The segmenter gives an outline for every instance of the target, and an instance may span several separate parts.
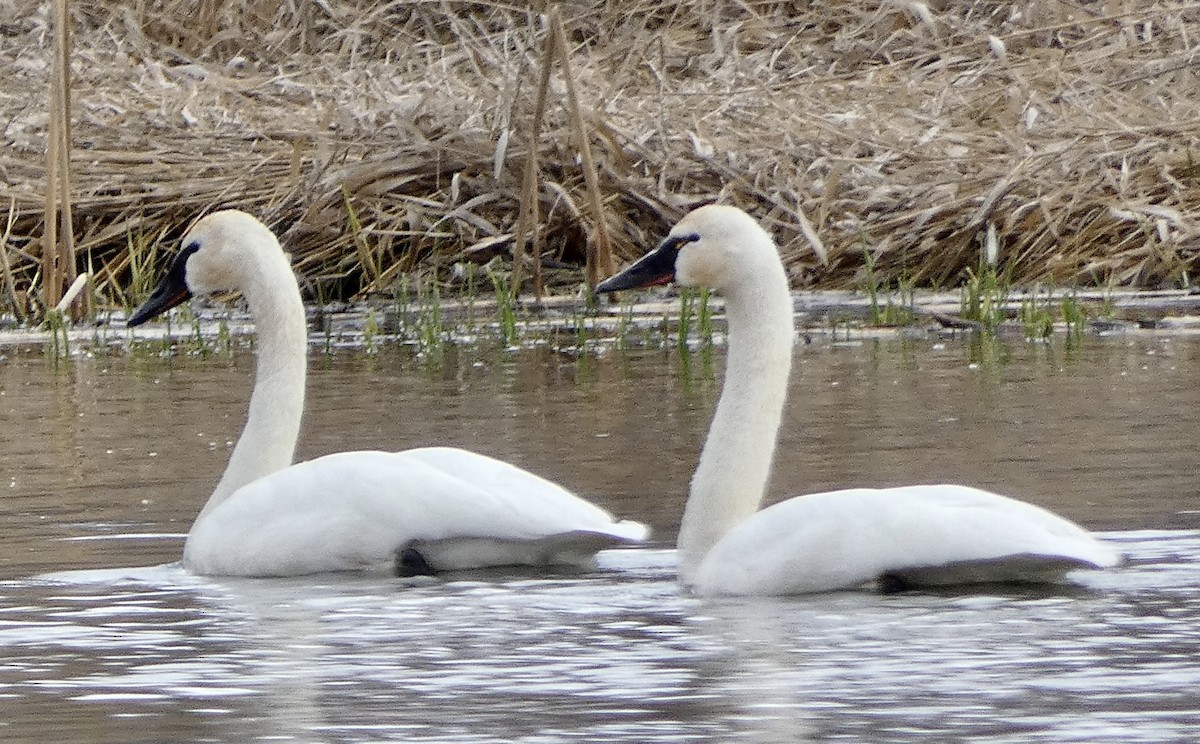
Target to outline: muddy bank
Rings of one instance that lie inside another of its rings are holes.
[[[793,292],[797,329],[808,340],[901,336],[914,337],[969,333],[991,333],[1017,339],[1036,335],[1149,333],[1200,334],[1200,293],[1181,291],[1137,291],[1009,292],[999,304],[1005,319],[990,325],[963,317],[962,293],[918,291],[908,295],[875,296],[840,290]],[[601,300],[591,309],[583,297],[551,296],[539,304],[523,301],[515,310],[515,328],[503,328],[499,304],[492,298],[445,300],[436,306],[377,301],[306,306],[312,344],[360,350],[384,343],[546,345],[576,347],[617,342],[644,345],[676,343],[683,304],[674,290],[661,290],[616,302]],[[175,315],[170,323],[157,321],[135,329],[125,328],[123,311],[102,312],[95,322],[78,323],[56,334],[45,328],[17,327],[15,323],[0,324],[0,347],[66,348],[68,353],[93,353],[102,349],[120,349],[132,342],[192,344],[197,350],[254,334],[253,320],[239,308],[200,302],[194,311]],[[723,301],[716,295],[706,301],[718,342],[723,324]],[[1049,326],[1047,334],[1032,333],[1029,307],[1039,308]],[[693,299],[689,325],[693,339],[701,343],[698,299]],[[1078,319],[1062,318],[1064,300],[1080,307]]]

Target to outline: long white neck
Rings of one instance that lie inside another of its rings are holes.
[[[271,252],[258,255],[257,265],[246,267],[246,280],[243,290],[257,327],[256,378],[249,405],[246,424],[221,479],[198,517],[197,521],[239,488],[263,476],[287,467],[291,464],[302,418],[305,390],[307,335],[304,310],[295,278],[284,254]]]
[[[753,264],[740,267],[739,276],[724,289],[728,345],[724,386],[692,483],[678,539],[680,577],[687,584],[705,555],[732,527],[758,511],[768,481],[788,385],[793,346],[793,313],[788,281],[774,244],[766,239],[770,249],[753,253]]]

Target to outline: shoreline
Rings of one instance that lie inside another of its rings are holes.
[[[962,291],[917,290],[903,297],[894,292],[882,297],[849,290],[793,291],[796,331],[810,340],[824,336],[841,340],[988,333],[1009,338],[1030,337],[1018,315],[1033,302],[1051,309],[1069,298],[1083,309],[1081,324],[1073,330],[1100,335],[1144,333],[1187,335],[1200,334],[1200,293],[1187,290],[1095,290],[1009,291],[997,306],[1007,319],[991,327],[962,317]],[[634,302],[600,302],[592,312],[580,296],[554,295],[539,303],[517,302],[515,330],[528,341],[568,333],[593,339],[620,338],[623,333],[660,334],[663,344],[677,336],[682,306],[677,290],[638,294]],[[68,348],[87,349],[140,341],[214,340],[224,336],[238,338],[254,334],[253,320],[239,308],[214,303],[201,305],[191,318],[149,323],[135,330],[124,327],[124,310],[103,311],[97,321],[75,325],[63,330]],[[368,300],[359,302],[306,305],[310,335],[350,348],[384,342],[412,340],[433,305]],[[437,328],[421,330],[442,336],[441,340],[467,345],[503,341],[498,302],[490,297],[442,300],[436,307]],[[0,323],[0,349],[53,346],[56,334],[44,327],[19,327],[7,316]],[[905,322],[874,323],[871,315],[888,308],[906,313]],[[708,300],[712,322],[723,325],[723,301],[717,295]],[[1072,332],[1071,324],[1051,317],[1046,337]]]

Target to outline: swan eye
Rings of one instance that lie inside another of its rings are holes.
[[[663,241],[663,247],[676,250],[677,251],[686,245],[690,243],[699,241],[701,236],[695,233],[675,236],[670,236]]]
[[[185,275],[187,260],[200,249],[201,245],[199,240],[193,240],[186,245],[177,253],[169,271],[172,273],[179,273],[180,280]]]

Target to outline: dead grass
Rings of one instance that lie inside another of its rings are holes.
[[[875,278],[949,287],[976,265],[989,226],[1000,243],[1000,267],[1016,281],[1157,287],[1186,285],[1197,272],[1200,206],[1200,3],[1142,1],[813,2],[597,0],[561,4],[575,83],[591,135],[604,229],[619,260],[639,255],[687,208],[715,198],[737,203],[766,221],[783,246],[796,286],[862,286],[865,249],[872,252]],[[381,288],[403,272],[510,255],[547,24],[530,4],[404,0],[200,0],[74,0],[72,200],[78,261],[95,260],[98,290],[115,299],[129,279],[131,235],[173,240],[201,212],[232,205],[257,213],[280,230],[303,276],[342,297]],[[48,117],[45,100],[54,48],[48,2],[15,0],[0,7],[0,197],[18,208],[8,247],[9,274],[20,295],[39,285]],[[598,231],[559,69],[555,70],[540,141],[539,244],[547,258],[580,265]]]

